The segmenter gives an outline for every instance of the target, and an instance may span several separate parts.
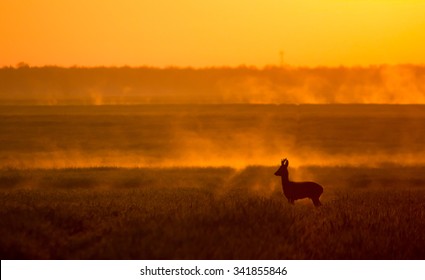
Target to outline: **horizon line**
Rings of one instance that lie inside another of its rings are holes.
[[[34,65],[24,62],[20,62],[14,65],[4,65],[0,66],[0,69],[25,69],[32,68],[36,69],[43,68],[76,69],[98,69],[102,68],[111,69],[149,69],[168,70],[172,69],[183,70],[198,70],[221,69],[249,69],[253,70],[286,69],[341,69],[339,68],[358,69],[376,68],[387,67],[425,67],[425,63],[395,63],[397,64],[389,63],[374,64],[362,65],[346,65],[342,64],[338,65],[294,65],[286,64],[282,66],[274,64],[260,66],[244,64],[236,65],[222,65],[200,66],[192,66],[172,65],[164,66],[142,65],[78,65],[78,64],[67,66],[55,64]]]

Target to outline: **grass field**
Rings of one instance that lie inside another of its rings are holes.
[[[307,165],[369,166],[391,163],[406,165],[425,164],[425,146],[422,142],[425,137],[425,106],[415,105],[400,106],[396,105],[240,105],[152,105],[130,106],[0,106],[0,168],[55,168],[113,166],[130,168],[137,167],[225,166],[240,167],[251,165],[277,165],[282,157],[289,157],[292,167]]]
[[[2,259],[425,259],[425,200],[425,185],[422,176],[425,168],[404,168],[407,177],[399,177],[393,168],[384,169],[304,168],[289,170],[296,178],[303,174],[320,174],[339,173],[339,178],[357,178],[359,173],[364,178],[375,178],[372,183],[366,179],[362,181],[350,180],[340,185],[338,178],[326,181],[325,192],[322,197],[323,207],[315,209],[310,201],[297,201],[294,206],[289,205],[281,192],[279,179],[272,175],[276,168],[255,166],[239,170],[228,168],[149,168],[139,169],[105,168],[41,170],[5,170],[1,173],[0,182],[1,217],[0,222],[0,255]]]
[[[22,106],[0,106],[0,259],[425,259],[425,148],[424,144],[425,106],[350,105],[186,105],[153,105],[149,106],[56,106],[52,107]],[[294,181],[315,181],[324,186],[323,206],[316,209],[309,200],[297,201],[292,207],[283,196],[279,178],[273,175],[284,156],[290,159],[289,176]]]

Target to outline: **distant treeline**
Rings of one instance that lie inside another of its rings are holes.
[[[0,105],[20,105],[93,104],[160,104],[169,103],[173,104],[190,103],[200,104],[205,103],[215,104],[228,103],[252,103],[257,104],[274,103],[278,104],[287,103],[387,103],[392,104],[425,103],[425,66],[406,65],[394,66],[346,67],[328,68],[324,67],[312,68],[272,67],[260,69],[247,67],[231,68],[205,68],[201,69],[183,68],[168,68],[164,69],[144,67],[139,68],[121,67],[111,67],[83,68],[79,67],[65,68],[48,66],[44,67],[32,67],[22,64],[17,67],[5,67],[0,69]]]

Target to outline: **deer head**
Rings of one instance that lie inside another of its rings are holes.
[[[288,175],[288,168],[289,162],[286,158],[282,160],[281,161],[281,165],[279,169],[273,174],[277,176],[282,176],[287,177]]]

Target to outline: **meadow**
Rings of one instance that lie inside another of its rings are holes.
[[[361,174],[371,176],[378,185],[361,185],[363,182],[349,181],[352,185],[332,185],[330,181],[326,182],[322,208],[315,209],[310,201],[297,201],[295,205],[288,204],[281,191],[279,178],[272,176],[276,168],[256,166],[238,170],[227,168],[199,168],[137,169],[107,168],[46,170],[10,170],[2,172],[0,179],[1,220],[0,235],[0,254],[2,259],[423,259],[425,255],[425,207],[424,168],[407,169],[403,171],[417,175],[401,180],[397,175],[387,176],[392,170],[360,170]],[[335,168],[312,168],[307,172],[339,173],[341,177],[353,178],[360,171],[353,169],[339,170]],[[290,170],[296,178],[298,170]],[[391,179],[395,180],[392,185],[386,183]]]
[[[0,202],[0,259],[425,259],[425,168],[422,157],[424,150],[421,143],[425,113],[421,106],[351,106],[227,105],[223,106],[200,106],[2,107],[0,114]],[[279,177],[273,176],[284,155],[290,159],[290,178],[296,181],[313,180],[323,185],[322,207],[315,208],[309,200],[296,201],[295,205],[289,205],[282,193]]]
[[[331,166],[376,166],[389,163],[404,165],[425,164],[425,146],[422,141],[425,137],[425,111],[422,105],[256,105],[238,104],[234,105],[150,105],[126,106],[0,106],[0,168],[22,168],[127,167],[160,167],[227,166],[240,168],[251,165],[276,165],[283,156],[291,159],[291,167],[308,165]]]

